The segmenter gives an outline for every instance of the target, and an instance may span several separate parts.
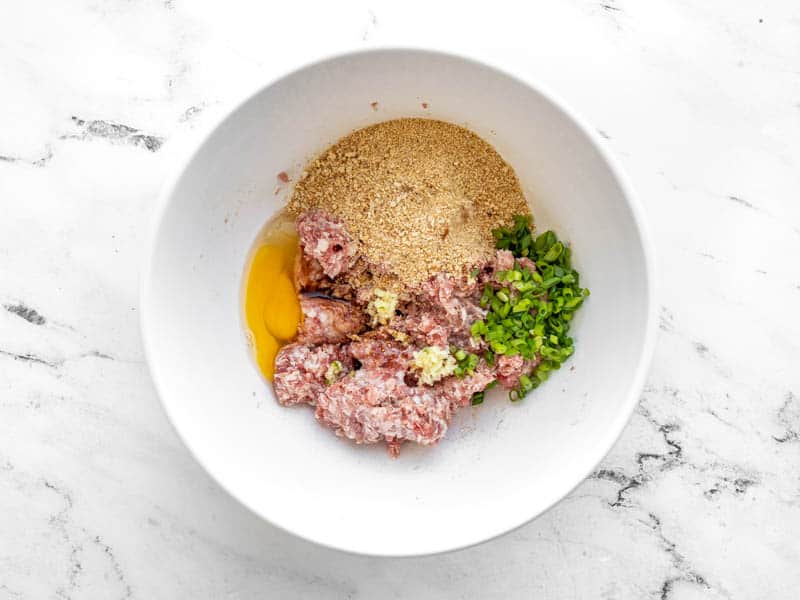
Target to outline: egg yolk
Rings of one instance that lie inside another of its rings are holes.
[[[297,237],[283,232],[266,239],[256,251],[252,259],[246,281],[245,294],[245,315],[258,366],[266,378],[272,382],[274,374],[274,360],[281,345],[295,336],[301,319],[301,314],[298,297],[293,282],[293,266],[298,247]]]

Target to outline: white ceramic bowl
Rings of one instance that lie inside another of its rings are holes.
[[[142,285],[142,328],[148,362],[167,414],[193,455],[228,492],[264,519],[297,535],[334,548],[372,555],[418,555],[456,549],[494,537],[531,520],[562,498],[593,470],[621,433],[638,399],[654,341],[654,310],[651,254],[639,207],[625,179],[596,136],[548,93],[484,64],[442,53],[391,49],[343,55],[307,66],[266,85],[227,115],[187,159],[161,197]],[[246,343],[242,320],[241,282],[247,254],[261,225],[287,201],[288,188],[274,194],[280,170],[296,176],[308,159],[351,130],[383,120],[409,116],[433,117],[464,125],[489,141],[516,170],[540,228],[551,227],[572,244],[575,262],[592,294],[574,323],[577,352],[561,371],[519,404],[511,404],[499,390],[482,405],[459,413],[440,445],[428,449],[405,444],[398,460],[389,459],[383,445],[360,447],[338,438],[317,423],[309,407],[281,408],[257,370]]]

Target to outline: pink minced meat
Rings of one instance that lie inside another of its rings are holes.
[[[497,250],[495,260],[495,267],[496,271],[505,271],[513,269],[515,261],[514,257],[512,252],[508,250]]]
[[[360,443],[374,443],[389,439],[395,444],[400,441],[412,441],[422,445],[430,445],[438,442],[445,433],[452,415],[450,400],[443,394],[435,393],[431,388],[406,386],[401,373],[392,369],[362,369],[330,386],[319,397],[315,414],[318,420],[332,429],[339,435]]]
[[[462,379],[450,377],[432,386],[408,386],[401,371],[393,368],[363,368],[327,388],[317,402],[316,417],[320,422],[333,429],[339,435],[360,443],[376,443],[385,440],[390,455],[397,456],[402,442],[409,441],[424,445],[436,444],[444,435],[456,409],[469,404],[473,393],[483,390],[494,378],[494,373],[483,363],[473,374]]]
[[[439,315],[434,311],[415,311],[406,316],[394,319],[391,324],[395,328],[409,335],[418,343],[423,346],[447,346],[448,344],[450,329],[443,317]]]
[[[478,281],[481,285],[481,290],[483,284],[490,283],[496,287],[500,283],[496,277],[497,271],[505,271],[513,269],[515,264],[515,259],[513,253],[507,250],[497,250],[495,256],[480,268],[480,272],[478,277]]]
[[[423,285],[423,292],[436,308],[442,310],[451,326],[462,331],[468,331],[472,322],[485,316],[486,310],[482,309],[474,297],[473,289],[475,285],[469,284],[462,280],[457,280],[447,275],[440,274],[433,277]]]
[[[473,374],[460,379],[456,377],[449,377],[436,384],[434,387],[435,392],[440,394],[448,400],[453,410],[470,404],[473,394],[484,390],[495,378],[495,373],[482,360]]]
[[[309,256],[304,252],[298,252],[295,259],[294,270],[294,276],[295,288],[299,290],[310,291],[315,291],[321,288],[327,279],[320,263],[314,258]]]
[[[296,225],[300,240],[301,249],[308,259],[313,259],[318,262],[326,276],[334,278],[351,267],[355,261],[358,247],[345,228],[341,220],[316,209],[302,214],[297,218]]]
[[[279,403],[286,406],[304,403],[314,405],[326,387],[325,375],[332,362],[339,360],[342,366],[342,375],[351,370],[353,363],[346,347],[336,344],[328,344],[312,347],[297,342],[282,347],[276,358],[273,385]]]
[[[349,351],[352,357],[360,363],[364,369],[391,369],[395,371],[406,371],[416,349],[417,348],[386,338],[381,330],[375,335],[365,336],[349,344]]]
[[[303,318],[299,328],[297,340],[307,344],[334,343],[340,343],[348,341],[350,335],[358,333],[366,327],[366,315],[359,309],[346,301],[310,296],[300,296],[300,305]]]
[[[540,361],[540,359],[532,360],[525,360],[521,355],[509,356],[501,355],[496,358],[495,370],[498,383],[506,389],[512,390],[518,387],[521,375],[529,375],[533,371]]]
[[[533,260],[527,257],[521,257],[516,259],[516,261],[521,268],[530,270],[532,272],[536,272],[536,266]]]
[[[406,315],[393,321],[392,326],[409,335],[418,343],[425,345],[447,346],[453,344],[473,352],[479,352],[483,349],[480,341],[473,339],[470,333],[470,326],[475,320],[482,319],[487,312],[479,306],[475,294],[475,283],[465,279],[457,279],[445,274],[438,274],[424,283],[418,296],[411,303]]]

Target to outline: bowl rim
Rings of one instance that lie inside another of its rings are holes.
[[[354,555],[393,558],[431,556],[468,548],[493,540],[518,529],[548,512],[581,485],[605,458],[621,436],[638,403],[653,356],[657,334],[656,320],[655,251],[643,209],[629,179],[596,130],[545,84],[528,76],[519,76],[498,66],[491,61],[461,53],[414,46],[388,45],[374,48],[338,51],[284,71],[253,87],[238,100],[233,102],[195,136],[188,147],[181,149],[171,164],[152,209],[139,281],[139,324],[146,364],[159,401],[172,429],[194,459],[221,489],[249,512],[273,526],[296,537],[329,549]],[[218,129],[234,114],[267,89],[281,80],[322,65],[357,56],[398,53],[413,54],[453,59],[491,70],[498,74],[532,90],[559,111],[583,133],[608,167],[621,190],[623,198],[631,213],[642,247],[646,285],[646,319],[642,350],[623,407],[599,444],[598,457],[573,485],[540,511],[507,528],[460,545],[430,544],[433,549],[417,552],[396,552],[357,548],[300,533],[278,522],[235,493],[200,458],[193,445],[182,431],[163,393],[163,388],[153,362],[154,337],[147,308],[152,294],[151,277],[157,244],[165,215],[171,200],[185,172]]]

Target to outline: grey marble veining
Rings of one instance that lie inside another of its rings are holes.
[[[24,2],[7,6],[0,22],[0,204],[0,599],[74,598],[654,598],[797,598],[800,581],[800,326],[795,310],[800,302],[800,15],[794,2],[779,0],[755,5],[681,0],[531,3],[516,8],[425,3],[283,4],[108,0],[100,2]],[[138,271],[151,208],[172,157],[234,98],[285,70],[335,50],[406,43],[465,52],[544,82],[593,123],[629,173],[645,207],[659,256],[660,335],[652,368],[638,408],[620,441],[594,473],[565,500],[539,519],[499,539],[464,551],[420,559],[382,560],[346,555],[311,545],[259,521],[221,491],[189,457],[163,416],[147,373],[138,330]]]

